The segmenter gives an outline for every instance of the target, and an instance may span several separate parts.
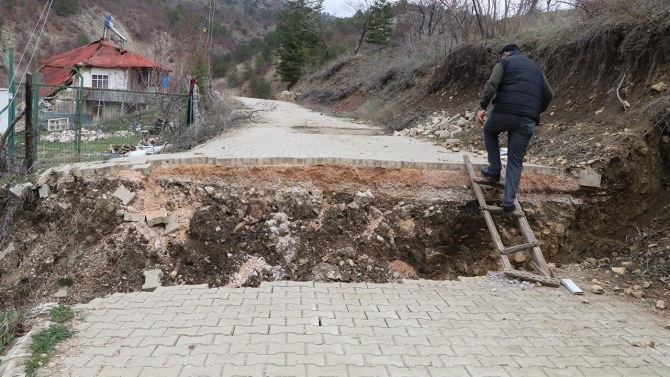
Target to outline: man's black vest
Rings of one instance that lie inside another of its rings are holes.
[[[493,101],[494,105],[493,111],[498,112],[526,116],[536,120],[539,124],[543,98],[544,75],[540,67],[530,59],[517,51],[513,51],[509,56],[500,60],[504,69],[504,73],[501,81],[498,87],[496,95]]]

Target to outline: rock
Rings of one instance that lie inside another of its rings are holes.
[[[18,184],[10,188],[10,192],[15,196],[17,197],[21,197],[24,193],[26,189],[31,188],[32,188],[32,184],[30,183],[24,183],[22,184]]]
[[[665,302],[663,300],[660,300],[656,301],[656,308],[660,310],[665,310],[666,308]]]
[[[430,236],[432,235],[433,231],[431,228],[425,228],[424,230],[427,235]]]
[[[353,260],[351,259],[350,259],[347,261],[350,266],[353,267],[355,266],[355,264]]]
[[[416,137],[417,133],[417,129],[416,128],[412,128],[411,130],[410,128],[409,135],[411,137]]]
[[[523,263],[527,260],[527,256],[525,252],[518,252],[511,255],[512,260],[517,263]]]
[[[629,295],[631,295],[633,291],[631,288],[627,288],[625,289],[624,290],[624,294]]]
[[[590,292],[594,294],[604,294],[605,292],[603,288],[599,285],[594,285],[590,288]]]
[[[11,241],[9,244],[4,250],[0,251],[0,260],[1,262],[4,258],[15,250],[14,244]]]
[[[204,189],[207,193],[207,194],[211,196],[212,195],[215,193],[215,189],[214,188],[210,186],[206,186]]]
[[[385,242],[385,240],[382,236],[378,235],[376,237],[377,241],[381,242],[381,243]]]
[[[581,302],[584,304],[589,304],[590,302],[588,299],[584,298],[582,298]]]
[[[338,263],[338,264],[340,267],[344,266],[345,262],[344,260],[340,260]]]
[[[642,273],[640,269],[637,269],[633,271],[632,274],[635,275],[641,275]]]
[[[324,256],[323,258],[322,256],[322,262],[326,263],[326,261],[327,263],[329,259],[328,256]]]
[[[649,344],[647,345],[651,348],[655,348],[655,346],[656,344],[654,340],[650,340]]]
[[[642,288],[647,289],[651,286],[651,283],[649,282],[645,282],[642,284]]]
[[[639,341],[633,341],[631,344],[636,347],[642,348],[646,348],[647,347],[647,343],[643,341],[637,340]]]
[[[45,184],[41,186],[39,190],[39,194],[40,198],[46,198],[50,196],[51,194],[51,187],[47,184]]]
[[[243,221],[243,222],[238,223],[234,229],[234,232],[237,232],[242,229],[246,226],[246,222]]]
[[[447,139],[446,141],[445,139],[445,144],[448,145],[456,145],[460,144],[460,139]]]
[[[168,216],[164,233],[164,235],[167,235],[172,233],[180,229],[179,225],[175,222],[174,217],[174,215],[169,215],[171,216]]]
[[[163,272],[157,269],[153,270],[146,271],[142,274],[145,276],[145,282],[142,287],[142,291],[153,291],[157,288],[161,286],[161,280],[163,276]]]
[[[168,215],[166,209],[161,209],[159,210],[146,212],[146,217],[147,225],[151,227],[152,227],[159,224],[163,224],[167,223],[168,219]]]
[[[299,265],[304,265],[309,263],[309,259],[305,258],[299,260]]]
[[[144,221],[145,217],[146,216],[142,213],[125,213],[124,216],[124,221],[127,222],[140,222]]]
[[[444,255],[438,251],[430,248],[426,248],[424,253],[425,255],[425,263],[429,266],[435,266],[443,262],[444,260]]]
[[[626,268],[624,267],[612,267],[611,269],[615,274],[620,275],[624,275],[626,271]]]
[[[548,263],[548,267],[552,270],[555,270],[556,268],[556,264],[554,263]]]
[[[52,296],[55,298],[66,298],[68,293],[68,287],[60,287],[58,291]]]
[[[170,279],[173,280],[177,277],[178,272],[177,270],[173,270],[169,275]]]
[[[640,299],[644,297],[644,292],[640,291],[634,291],[630,294],[632,294],[632,296],[638,299]]]
[[[591,265],[595,265],[597,262],[598,261],[594,258],[587,258],[586,261],[588,263]]]
[[[606,264],[610,263],[610,259],[606,257],[602,258],[601,258],[596,261],[601,264]]]
[[[136,194],[130,191],[122,184],[117,189],[113,194],[113,196],[121,200],[122,204],[124,205],[128,205],[136,196]]]
[[[590,169],[586,169],[579,172],[579,182],[580,186],[597,188],[601,186],[601,182],[602,176],[595,171]]]
[[[355,202],[352,202],[347,205],[347,206],[349,209],[356,210],[360,209],[360,205],[359,204]]]
[[[663,82],[660,82],[656,84],[651,86],[651,89],[656,92],[660,92],[659,93],[667,90],[668,86],[668,85]]]
[[[628,268],[633,266],[633,262],[627,261],[621,263],[621,267],[623,267]]]
[[[415,223],[414,221],[410,219],[405,219],[407,220],[401,220],[398,222],[398,226],[402,232],[406,234],[410,234],[414,232],[415,228]]]

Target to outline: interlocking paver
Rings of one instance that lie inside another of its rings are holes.
[[[670,374],[670,334],[656,317],[626,303],[610,304],[616,297],[590,296],[591,305],[583,305],[578,297],[563,295],[558,299],[555,290],[543,288],[525,291],[503,286],[492,292],[493,282],[483,277],[453,282],[409,282],[405,284],[367,284],[278,282],[255,288],[216,288],[162,287],[151,293],[117,294],[80,307],[88,314],[78,326],[75,338],[83,345],[81,351],[58,360],[66,375],[77,375],[72,369],[88,371],[87,377],[110,376],[308,376],[312,377],[397,376],[469,376],[594,376],[665,376]],[[654,339],[656,349],[632,347],[631,341]],[[625,320],[635,315],[635,322]]]

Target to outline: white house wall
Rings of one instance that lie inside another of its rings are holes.
[[[129,70],[115,69],[101,68],[93,67],[89,69],[82,69],[81,71],[84,81],[84,87],[92,88],[92,75],[107,75],[109,78],[109,89],[119,89],[124,90],[128,89],[129,76]]]
[[[2,111],[8,104],[9,98],[9,94],[8,89],[0,89],[0,113],[0,128],[0,134],[3,134],[6,130],[8,126],[8,116],[9,110]]]

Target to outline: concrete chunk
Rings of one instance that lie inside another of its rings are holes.
[[[21,197],[27,188],[32,188],[32,183],[24,183],[22,184],[18,184],[14,186],[9,191],[17,197]]]
[[[114,197],[116,197],[121,200],[123,205],[127,205],[135,198],[136,194],[126,189],[124,185],[121,185],[113,194]]]
[[[146,216],[142,213],[125,213],[124,216],[124,221],[127,222],[143,222]]]
[[[55,298],[66,298],[68,293],[68,287],[60,287],[58,291],[52,296]]]
[[[157,269],[155,270],[146,271],[143,273],[145,277],[145,282],[141,289],[144,291],[153,291],[157,289],[157,288],[161,286],[161,280],[163,276],[163,272]]]
[[[167,235],[179,230],[179,225],[175,222],[174,217],[174,215],[170,215],[167,220],[166,226],[165,230],[164,235]]]
[[[146,218],[148,226],[152,227],[158,224],[164,224],[168,222],[168,215],[166,209],[159,209],[161,210],[146,212]]]
[[[593,187],[597,188],[601,186],[601,178],[602,176],[593,170],[581,170],[579,177],[579,182],[580,186],[589,187]]]
[[[0,251],[0,261],[4,259],[4,258],[15,250],[14,244],[13,243],[9,243],[9,245],[2,251]]]
[[[35,187],[39,187],[51,182],[53,180],[51,179],[55,177],[56,172],[52,169],[48,169],[42,173],[39,177],[35,183]]]
[[[135,165],[130,168],[130,170],[137,171],[139,171],[145,174],[149,174],[151,170],[152,166],[151,162],[146,164],[143,164]]]
[[[44,184],[40,187],[39,192],[40,199],[41,198],[46,198],[50,196],[51,194],[51,189],[50,185],[46,184]]]

